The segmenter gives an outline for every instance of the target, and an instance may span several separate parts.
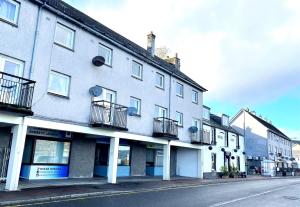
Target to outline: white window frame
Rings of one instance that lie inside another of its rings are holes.
[[[199,100],[199,95],[198,91],[194,90],[192,90],[192,102],[196,104],[198,104]],[[196,100],[193,100],[195,96]]]
[[[59,22],[56,23],[55,31],[55,35],[54,40],[55,44],[56,44],[65,48],[72,50],[74,50],[75,40],[75,30],[74,30],[67,26]],[[57,27],[59,27],[63,29],[72,33],[72,43],[71,47],[68,45],[63,44],[65,43],[60,42],[56,39],[57,31]]]
[[[17,74],[12,74],[13,75],[20,76],[18,77],[23,77],[24,67],[24,62],[20,60],[18,60],[14,58],[13,58],[0,54],[0,72],[5,72],[10,74],[12,73],[7,72],[9,71],[4,71],[5,62],[8,61],[19,65],[20,67],[19,73]]]
[[[183,124],[183,113],[176,111],[176,119],[178,126],[181,126],[182,128]],[[177,119],[179,116],[179,120]]]
[[[179,97],[183,98],[184,96],[184,85],[178,82],[176,82],[176,95]],[[180,89],[181,93],[178,93],[177,89],[178,85],[179,87],[180,85],[182,90],[181,91]]]
[[[162,74],[158,72],[156,72],[155,81],[155,86],[161,89],[164,89],[165,87],[165,76]],[[160,84],[157,83],[157,77],[159,77],[161,81],[160,80]]]
[[[99,51],[99,55],[100,53],[101,48],[107,51],[109,51],[110,55],[109,54],[109,59],[107,59],[109,60],[105,59],[105,63],[104,64],[111,67],[112,65],[113,51],[113,49],[100,43],[99,44],[99,49],[98,47]]]
[[[19,15],[20,11],[20,3],[16,1],[12,0],[4,0],[10,3],[15,5],[16,7],[16,11],[14,16],[14,20],[13,21],[4,17],[0,16],[0,19],[13,24],[16,25],[18,24]]]
[[[70,92],[71,76],[64,74],[54,70],[51,70],[49,74],[48,87],[48,93],[49,93],[65,97],[69,97],[70,93]],[[67,89],[67,94],[64,94],[59,92],[53,91],[51,91],[50,86],[50,76],[53,74],[55,74],[61,77],[65,77],[64,78],[66,77],[68,81],[67,80],[68,91]]]
[[[155,105],[155,113],[156,111],[159,113],[154,115],[158,118],[159,117],[169,118],[168,117],[168,109],[164,107],[157,105]],[[161,115],[163,114],[165,114],[165,116]],[[156,110],[157,109],[159,110]],[[163,112],[164,110],[164,113]]]
[[[133,60],[132,63],[132,77],[136,78],[140,80],[144,79],[143,78],[143,65],[139,63],[138,62]],[[139,75],[134,74],[134,65],[137,65],[139,69]]]
[[[133,115],[135,115],[141,116],[141,99],[136,98],[131,96],[130,99],[130,107],[134,107],[131,105],[131,100],[133,100],[137,102],[137,107],[138,105],[137,110],[136,114]]]

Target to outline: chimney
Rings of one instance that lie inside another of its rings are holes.
[[[155,54],[155,37],[156,37],[151,30],[150,34],[147,35],[147,50],[153,57]]]
[[[174,65],[176,69],[180,70],[180,59],[178,57],[178,52],[177,54],[176,52],[175,57],[170,58],[168,57],[167,56],[166,61]]]

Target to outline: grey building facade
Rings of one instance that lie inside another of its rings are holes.
[[[108,182],[115,183],[117,176],[161,176],[165,179],[169,179],[171,175],[202,177],[202,146],[199,132],[196,140],[192,144],[190,127],[195,125],[200,132],[202,124],[202,105],[204,88],[180,71],[180,64],[178,56],[171,60],[162,60],[153,53],[155,46],[155,35],[149,33],[147,49],[141,47],[70,6],[62,1],[52,0],[5,0],[2,6],[4,11],[0,19],[0,72],[1,82],[5,85],[1,87],[0,142],[2,153],[1,160],[3,172],[0,177],[6,180],[7,190],[17,190],[19,176],[25,179],[49,179],[61,177],[88,178],[95,176],[108,176]]]

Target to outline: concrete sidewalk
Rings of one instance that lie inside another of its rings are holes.
[[[77,198],[90,197],[104,195],[109,195],[132,192],[142,191],[170,189],[174,188],[192,186],[202,185],[223,183],[234,182],[239,182],[255,180],[282,179],[285,179],[282,177],[273,177],[249,176],[248,178],[220,179],[213,179],[209,180],[203,179],[195,179],[177,178],[173,180],[169,181],[162,181],[158,178],[141,178],[119,179],[117,184],[108,184],[105,182],[81,184],[77,181],[72,184],[73,185],[40,187],[33,186],[33,188],[26,188],[19,191],[11,192],[0,191],[0,205],[12,205],[25,204],[49,201],[54,200],[61,200],[73,198]]]

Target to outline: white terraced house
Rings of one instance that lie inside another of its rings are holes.
[[[119,176],[162,176],[163,180],[168,180],[173,176],[203,177],[203,154],[207,147],[202,143],[203,135],[202,125],[203,93],[206,89],[180,71],[180,60],[176,57],[165,60],[155,56],[155,35],[151,32],[147,37],[147,50],[141,47],[60,0],[0,0],[0,33],[1,37],[0,52],[0,177],[5,183],[6,190],[17,190],[19,179],[35,180],[65,178],[90,178],[98,176],[107,177],[108,183],[116,183]]]
[[[211,113],[209,107],[205,106],[203,108],[203,130],[204,132],[203,143],[209,146],[204,149],[204,157],[203,159],[205,164],[203,170],[204,178],[214,178],[218,177],[223,173],[225,169],[232,172],[235,167],[236,172],[245,173],[245,164],[244,139],[243,135],[237,131],[229,125],[229,116],[223,114],[220,116]]]

